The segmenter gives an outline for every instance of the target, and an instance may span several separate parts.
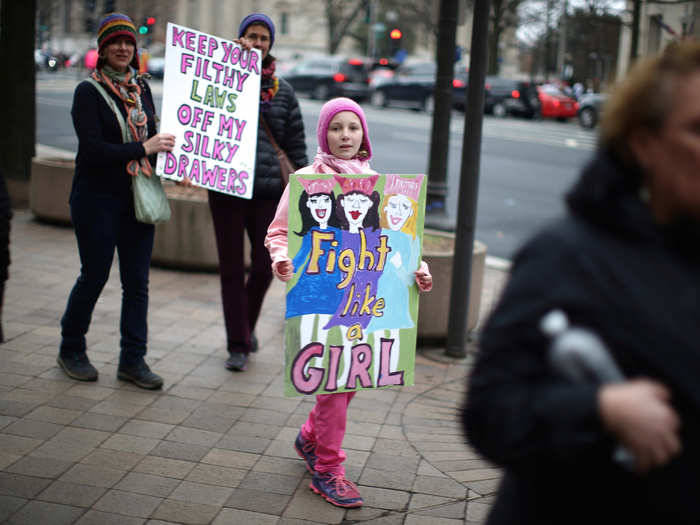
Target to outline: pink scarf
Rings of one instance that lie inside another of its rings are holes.
[[[348,160],[341,159],[329,153],[324,152],[318,147],[312,166],[315,173],[357,174],[371,174],[375,173],[371,168],[368,160],[362,160],[356,157]]]

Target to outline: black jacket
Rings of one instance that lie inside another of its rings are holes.
[[[700,226],[696,223],[657,226],[647,206],[639,198],[639,174],[605,154],[600,154],[586,169],[567,199],[569,214],[538,234],[518,252],[506,290],[482,332],[479,356],[469,382],[464,415],[465,430],[470,443],[487,458],[506,470],[488,524],[671,524],[700,523],[700,275]],[[603,428],[597,412],[597,386],[572,384],[552,370],[547,359],[548,342],[537,327],[542,316],[554,308],[564,309],[573,324],[587,327],[601,336],[627,377],[649,377],[670,387],[674,406],[681,416],[683,452],[668,465],[642,477],[625,470],[611,460],[615,442]]]
[[[131,199],[131,177],[126,170],[127,163],[132,160],[141,158],[146,154],[142,142],[123,143],[121,128],[112,110],[102,96],[90,82],[84,80],[75,89],[71,113],[78,140],[78,152],[76,158],[76,166],[71,195],[71,200],[79,194],[100,195]],[[148,83],[141,79],[143,106],[148,118],[148,137],[153,136],[156,132],[153,98]],[[109,92],[126,120],[126,113],[123,102],[115,95]]]
[[[277,143],[284,151],[297,169],[307,164],[305,137],[302,115],[293,89],[290,84],[283,79],[279,79],[279,89],[275,96],[271,99],[268,111],[260,113],[260,119],[265,118]],[[275,151],[261,122],[258,127],[258,136],[253,199],[272,199],[279,200],[284,189],[280,175],[280,166]]]

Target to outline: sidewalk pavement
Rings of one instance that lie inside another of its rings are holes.
[[[16,524],[236,524],[336,524],[345,523],[433,525],[484,522],[500,473],[467,447],[458,418],[472,355],[464,359],[447,358],[440,349],[420,349],[417,357],[415,386],[358,393],[350,407],[346,439],[348,478],[358,483],[366,506],[348,510],[334,507],[309,490],[310,477],[291,445],[312,404],[313,399],[282,397],[284,286],[276,280],[268,293],[256,332],[261,345],[245,373],[231,373],[224,368],[225,344],[218,275],[152,268],[150,278],[149,345],[147,360],[166,380],[162,392],[145,391],[116,380],[119,341],[120,289],[117,264],[96,307],[88,337],[89,357],[101,373],[97,383],[81,383],[68,379],[55,365],[60,336],[59,320],[80,267],[72,228],[39,224],[28,210],[16,210],[12,224],[10,277],[6,287],[3,318],[7,342],[0,346],[0,522]],[[507,275],[503,270],[486,269],[481,316],[489,310]]]

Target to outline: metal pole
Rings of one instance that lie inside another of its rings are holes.
[[[490,0],[475,1],[466,109],[463,141],[455,247],[446,354],[453,357],[464,357],[466,353],[467,327],[471,272],[480,163],[480,155],[484,100],[484,83],[487,64],[487,47]]]
[[[456,30],[458,10],[458,0],[440,0],[440,10],[436,57],[437,67],[436,81],[433,95],[434,111],[432,126],[426,205],[426,226],[442,229],[453,229],[453,222],[448,221],[445,206],[445,201],[447,193],[447,166],[452,105],[452,86],[455,51],[456,47]]]

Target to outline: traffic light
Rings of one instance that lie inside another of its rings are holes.
[[[142,22],[142,23],[139,27],[139,33],[142,35],[146,35],[152,32],[154,25],[156,21],[155,17],[145,17]]]
[[[389,35],[391,40],[390,41],[390,53],[393,57],[397,53],[401,46],[400,42],[402,37],[402,33],[399,28],[395,28],[390,31]]]

